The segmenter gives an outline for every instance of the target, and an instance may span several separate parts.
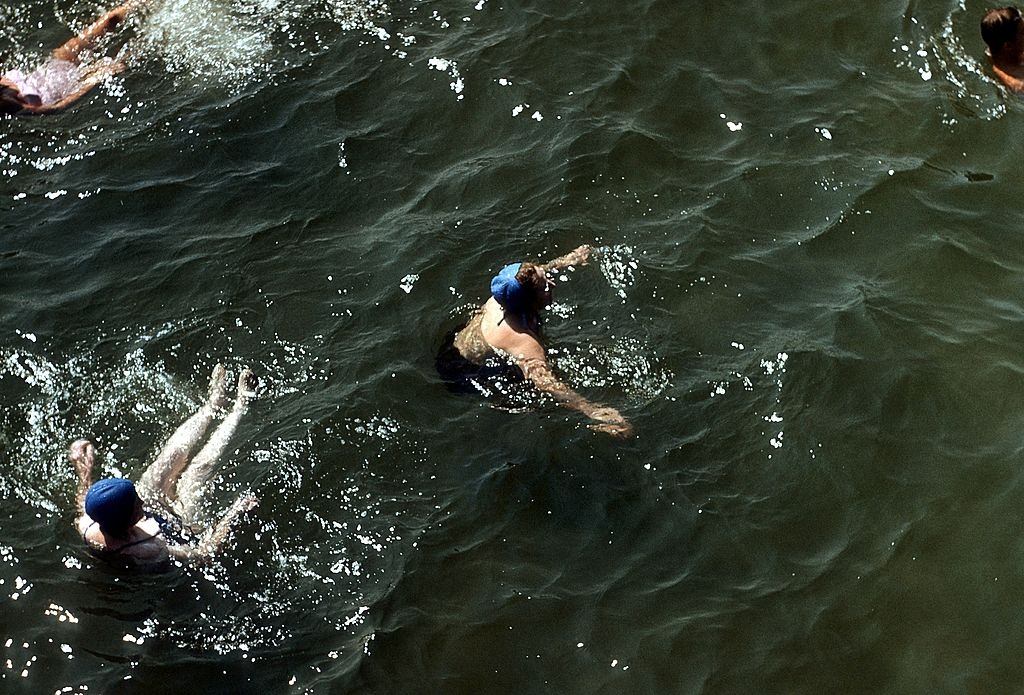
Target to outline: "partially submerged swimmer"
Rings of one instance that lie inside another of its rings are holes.
[[[616,409],[589,401],[560,381],[550,368],[540,336],[540,311],[551,303],[553,281],[549,275],[573,265],[586,265],[592,249],[584,245],[564,256],[542,265],[526,262],[507,265],[491,282],[492,297],[478,310],[464,328],[455,335],[453,346],[464,359],[476,365],[483,365],[487,359],[497,353],[507,356],[522,370],[523,375],[542,391],[564,406],[577,410],[597,422],[589,428],[620,437],[632,436],[632,426]]]
[[[226,371],[218,364],[211,377],[208,399],[198,411],[178,428],[140,479],[138,488],[126,478],[107,478],[91,484],[95,450],[89,440],[78,440],[71,445],[68,454],[78,476],[76,527],[91,551],[100,556],[133,568],[160,568],[172,559],[199,562],[209,559],[224,543],[231,528],[245,512],[256,506],[258,499],[250,494],[239,497],[213,527],[198,535],[194,544],[185,538],[197,523],[197,513],[203,490],[240,419],[255,394],[256,379],[248,368],[241,373],[233,406],[202,448],[192,457],[215,415],[224,409]]]
[[[1000,81],[1009,88],[1017,92],[1024,92],[1024,21],[1020,12],[1015,6],[987,10],[981,22],[981,30],[982,36],[988,47],[988,54],[991,60],[993,72]]]
[[[90,66],[82,65],[83,54],[94,48],[99,40],[124,22],[128,15],[147,0],[134,0],[117,7],[104,14],[78,35],[53,51],[46,61],[29,74],[19,70],[11,70],[0,76],[0,114],[51,114],[67,108],[108,77],[124,70],[125,66],[121,60],[107,59]]]

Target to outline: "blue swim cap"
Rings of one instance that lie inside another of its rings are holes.
[[[85,510],[87,515],[99,524],[102,530],[119,532],[128,529],[131,525],[138,497],[134,484],[127,478],[108,478],[96,482],[88,490],[85,501]]]
[[[506,310],[519,313],[528,308],[532,298],[532,292],[515,278],[520,269],[521,263],[508,264],[492,279],[490,287],[492,295],[499,304]]]

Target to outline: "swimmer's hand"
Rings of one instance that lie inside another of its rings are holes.
[[[573,259],[572,264],[575,265],[586,265],[588,262],[592,251],[592,247],[588,245],[581,245],[568,254],[567,257]]]
[[[630,439],[633,435],[633,427],[628,422],[624,424],[594,424],[588,425],[588,428],[594,431],[610,435],[619,439]]]
[[[116,75],[126,70],[126,63],[122,60],[118,59],[116,60],[109,60],[98,64],[87,69],[84,73],[82,84],[90,88],[102,82],[109,77]]]
[[[251,494],[247,494],[239,497],[233,504],[228,513],[235,518],[242,515],[258,506],[259,502],[259,498]]]
[[[204,535],[197,546],[175,545],[169,547],[169,553],[178,559],[199,563],[207,562],[222,548],[232,528],[245,513],[256,507],[259,501],[257,497],[251,494],[243,494],[228,509],[218,523]]]
[[[139,10],[148,4],[150,0],[130,0],[111,10],[102,17],[100,21],[106,20],[109,24],[108,30],[113,28],[118,24],[124,22],[130,14]]]
[[[615,409],[610,407],[601,407],[587,414],[593,419],[599,422],[588,426],[589,429],[607,434],[622,439],[626,439],[633,436],[633,428],[630,422]]]

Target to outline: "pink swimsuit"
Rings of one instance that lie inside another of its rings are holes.
[[[79,66],[71,62],[54,58],[50,58],[31,73],[26,74],[20,70],[11,70],[4,74],[3,78],[12,82],[23,96],[38,96],[43,104],[52,104],[72,94],[81,85],[81,74]]]

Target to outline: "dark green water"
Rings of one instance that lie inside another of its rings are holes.
[[[472,0],[362,5],[334,0],[156,0],[152,15],[130,35],[132,70],[63,116],[0,121],[0,689],[5,692],[202,693],[631,693],[1010,692],[1020,688],[1024,582],[1023,504],[1024,284],[1020,169],[1024,106],[988,79],[978,30],[981,2],[708,4],[656,1],[516,4]],[[138,476],[164,439],[197,405],[217,361],[262,373],[268,389],[237,433],[209,502],[212,516],[245,488],[262,497],[258,512],[214,565],[147,578],[120,574],[88,557],[72,529],[74,479],[63,452],[74,437],[93,437],[105,472]],[[555,256],[584,242],[605,249],[560,289],[545,327],[558,369],[581,392],[624,409],[638,436],[625,444],[591,433],[577,415],[547,403],[513,414],[443,388],[433,364],[443,338],[485,295],[490,274],[510,260]],[[0,60],[26,67],[95,12],[90,2],[13,0],[0,7]]]

